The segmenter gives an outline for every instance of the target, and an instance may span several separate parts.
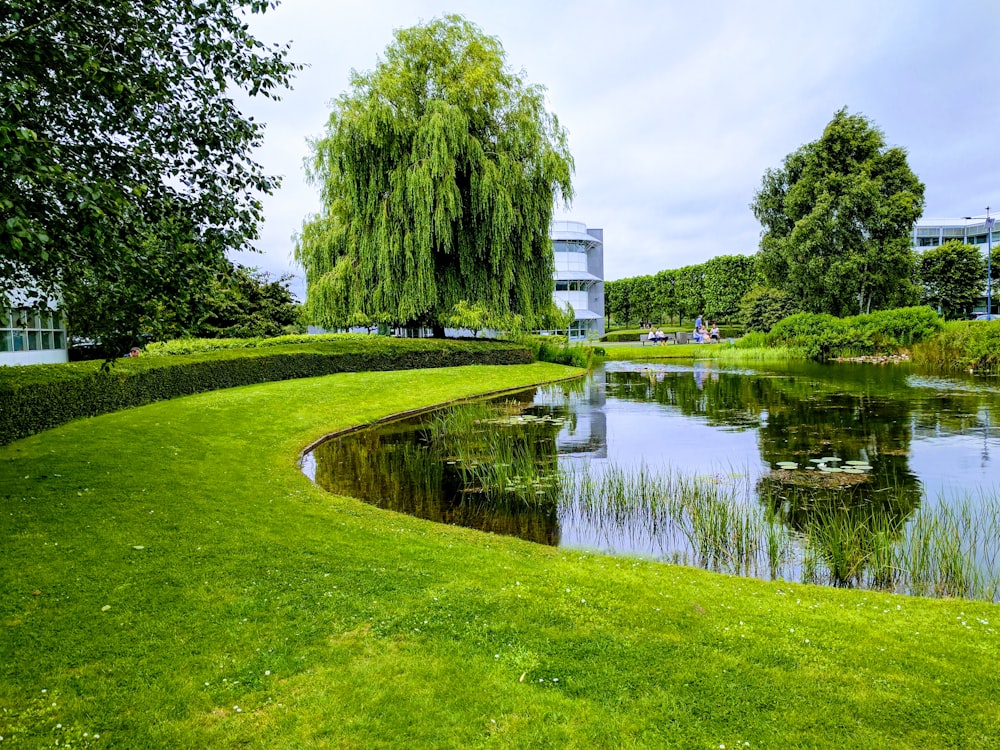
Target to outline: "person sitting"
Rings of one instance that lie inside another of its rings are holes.
[[[693,334],[693,339],[695,343],[704,343],[705,339],[704,330],[704,326],[697,326]]]
[[[718,342],[720,341],[720,332],[718,327],[715,321],[712,321],[712,326],[709,332],[709,337],[711,341]]]

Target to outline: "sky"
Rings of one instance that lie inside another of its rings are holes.
[[[305,66],[281,100],[243,99],[243,111],[267,125],[264,144],[255,156],[267,173],[282,176],[282,187],[263,200],[265,218],[256,252],[235,258],[275,275],[295,274],[290,287],[301,300],[306,295],[303,272],[293,259],[294,239],[304,219],[320,210],[319,189],[306,183],[304,165],[310,153],[309,140],[323,136],[332,101],[350,89],[350,72],[373,70],[393,40],[394,31],[452,13],[460,14],[503,43],[509,68],[547,89],[548,107],[566,130],[575,165],[573,205],[556,207],[554,217],[604,229],[605,278],[611,280],[694,264],[722,254],[753,254],[757,248],[761,229],[749,206],[767,168],[780,168],[785,156],[817,138],[839,109],[866,116],[883,131],[887,145],[905,148],[911,168],[926,185],[924,217],[983,215],[988,205],[1000,212],[1000,2],[996,0],[791,0],[616,0],[503,0],[352,0],[286,0],[275,10],[251,18],[251,27],[261,41],[291,43],[290,59]]]

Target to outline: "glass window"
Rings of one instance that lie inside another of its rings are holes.
[[[13,344],[10,330],[0,330],[0,352],[6,352],[13,351]]]
[[[12,337],[12,346],[11,351],[26,351],[26,340],[23,331],[14,329],[11,333]]]
[[[36,330],[30,330],[28,333],[29,349],[32,351],[36,351],[42,349],[40,332]]]
[[[61,349],[65,348],[65,335],[62,331],[58,330],[54,332],[54,349]]]
[[[41,348],[47,350],[53,349],[53,336],[51,331],[41,331]]]

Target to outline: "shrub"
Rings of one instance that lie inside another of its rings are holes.
[[[831,315],[815,313],[797,313],[777,323],[767,335],[766,340],[769,346],[790,346],[803,348],[812,359],[824,360],[836,356],[847,356],[891,352],[931,338],[941,330],[943,322],[934,311],[926,307],[912,307],[883,311],[846,318],[837,318]]]
[[[759,286],[752,289],[743,296],[740,303],[739,318],[746,332],[768,332],[781,320],[795,313],[798,309],[792,299],[784,292],[774,288]]]
[[[941,331],[944,324],[939,315],[931,308],[924,306],[918,306],[880,311],[848,319],[864,336],[868,336],[874,341],[883,341],[890,347],[908,346],[931,338]]]
[[[523,342],[530,347],[533,355],[536,360],[590,369],[593,365],[596,357],[604,356],[605,352],[602,348],[583,345],[569,345],[567,337],[563,336],[540,336],[536,335],[523,337]]]
[[[171,356],[147,356],[118,360],[108,369],[93,361],[54,365],[0,368],[0,445],[78,418],[91,416],[199,392],[244,385],[343,372],[394,370],[481,364],[526,364],[532,361],[531,352],[523,345],[495,342],[418,339],[390,339],[382,337],[342,336],[338,341],[329,338],[316,344],[289,344]]]
[[[640,339],[640,335],[646,331],[618,331],[605,334],[600,340],[606,342],[638,342]]]
[[[922,364],[948,370],[955,369],[972,369],[987,372],[995,372],[1000,369],[1000,319],[991,321],[958,321],[946,323],[940,333],[926,341],[917,343],[912,350],[913,360]]]

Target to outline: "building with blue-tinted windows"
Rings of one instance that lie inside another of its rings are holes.
[[[943,219],[923,218],[917,221],[911,234],[912,246],[919,251],[939,246],[951,240],[957,240],[966,244],[979,245],[984,254],[990,242],[985,218],[947,218]],[[996,246],[1000,240],[1000,226],[994,224],[992,231],[992,245]]]
[[[920,252],[937,247],[951,240],[956,240],[965,244],[975,245],[984,257],[1000,242],[1000,227],[995,222],[988,226],[985,217],[975,218],[921,218],[915,225],[911,235],[911,244],[916,251]],[[973,312],[986,312],[986,283],[984,278],[984,286],[981,299],[973,309]],[[995,300],[996,287],[993,291]]]
[[[51,307],[44,309],[35,309],[29,306],[27,296],[22,292],[15,291],[10,297],[10,306],[0,306],[0,365],[51,364],[68,362],[68,357],[65,324],[59,311]]]
[[[555,273],[554,301],[562,309],[568,304],[573,309],[574,319],[568,331],[570,339],[576,340],[599,337],[604,334],[604,300],[603,229],[587,228],[585,223],[569,221],[553,221],[550,228],[550,236],[553,242]]]

